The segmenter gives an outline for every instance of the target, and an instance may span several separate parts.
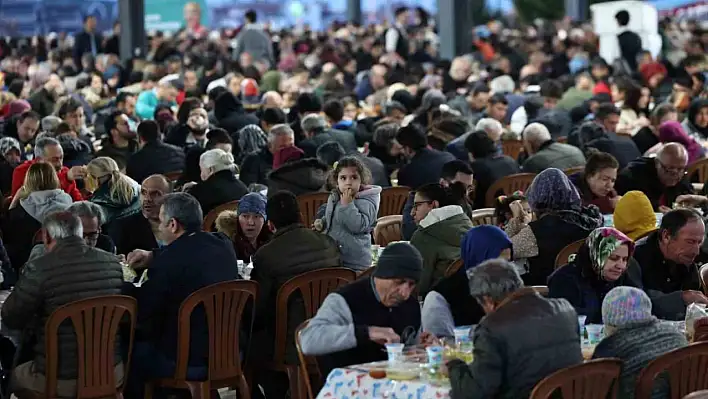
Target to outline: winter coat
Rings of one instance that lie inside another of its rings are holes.
[[[314,158],[308,158],[287,163],[276,169],[271,171],[268,177],[268,193],[272,195],[278,191],[285,190],[292,192],[296,196],[313,192],[321,191],[327,180],[328,172],[328,167],[318,160]]]

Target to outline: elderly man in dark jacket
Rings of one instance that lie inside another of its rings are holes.
[[[340,144],[347,153],[353,153],[357,151],[356,139],[353,132],[328,128],[327,123],[321,115],[315,114],[311,114],[306,116],[302,119],[301,126],[306,139],[299,143],[299,147],[303,149],[307,157],[315,157],[318,147],[327,142],[334,141]]]
[[[566,144],[554,142],[547,127],[539,123],[530,123],[524,130],[523,136],[525,149],[529,156],[522,165],[522,171],[530,173],[539,173],[544,170],[550,168],[556,168],[561,170],[585,165],[585,158],[581,150],[576,147]]]
[[[285,124],[279,124],[272,127],[268,135],[268,142],[266,147],[259,151],[248,155],[244,159],[240,168],[240,180],[247,186],[254,183],[263,184],[267,184],[267,175],[273,168],[274,154],[284,148],[292,147],[294,144],[295,133],[289,125]]]
[[[164,174],[172,172],[183,171],[185,167],[185,153],[182,148],[162,142],[159,136],[159,127],[156,122],[148,120],[140,123],[137,129],[141,149],[132,155],[129,160],[126,169],[126,174],[135,180],[140,183],[146,178],[154,174]]]
[[[27,263],[14,289],[2,306],[2,322],[12,329],[29,331],[37,338],[32,361],[18,365],[13,372],[12,386],[15,391],[33,391],[34,395],[43,396],[46,368],[45,325],[48,318],[57,308],[74,301],[99,296],[120,294],[123,281],[121,266],[116,256],[85,244],[83,228],[80,218],[70,212],[61,211],[45,216],[42,233],[48,253]],[[74,397],[76,393],[76,383],[78,368],[78,348],[71,324],[62,324],[59,329],[58,397]],[[120,353],[116,347],[115,384],[122,384],[124,377]]]
[[[470,293],[481,305],[487,315],[480,322],[474,332],[474,362],[468,365],[458,358],[447,363],[452,390],[451,397],[464,399],[489,398],[515,399],[528,397],[536,384],[550,374],[563,368],[582,363],[583,359],[576,312],[565,299],[547,299],[537,294],[534,290],[523,287],[523,283],[514,265],[508,261],[496,259],[487,261],[472,269],[470,279]]]

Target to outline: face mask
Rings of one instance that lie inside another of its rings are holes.
[[[208,126],[208,122],[205,117],[199,116],[193,116],[191,117],[190,117],[188,122],[189,122],[190,127],[198,131],[205,131]]]

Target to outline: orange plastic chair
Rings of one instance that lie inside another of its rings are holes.
[[[642,370],[637,379],[635,394],[635,399],[647,399],[651,398],[655,380],[663,373],[669,382],[671,398],[681,398],[692,392],[708,388],[708,374],[705,369],[708,362],[708,342],[698,342],[667,353],[653,360]]]
[[[515,160],[518,160],[519,156],[524,150],[523,141],[519,140],[510,139],[508,140],[502,140],[502,148],[503,154],[510,157]]]
[[[496,221],[495,210],[494,208],[482,208],[484,209],[472,210],[472,222],[474,226],[487,225],[496,225]]]
[[[238,209],[238,205],[239,201],[236,200],[220,205],[213,209],[208,213],[204,219],[203,226],[203,231],[208,232],[214,231],[214,225],[220,213],[229,210],[235,211]]]
[[[401,215],[402,211],[410,193],[410,187],[399,186],[397,187],[389,187],[382,190],[378,218],[393,215]]]
[[[563,399],[597,399],[616,398],[618,387],[618,381],[623,363],[620,359],[608,358],[593,360],[560,370],[546,377],[537,384],[530,395],[530,399],[549,399],[558,391]]]
[[[311,227],[315,220],[317,212],[321,205],[327,203],[330,194],[326,192],[316,192],[314,193],[310,193],[298,196],[297,201],[299,206],[302,224],[306,227]]]
[[[557,269],[568,263],[569,263],[569,257],[574,254],[576,254],[585,241],[585,238],[574,242],[568,245],[561,250],[556,257],[555,264],[555,269]]]
[[[154,388],[159,387],[182,389],[188,389],[194,399],[209,399],[212,389],[236,386],[240,398],[250,398],[250,392],[241,363],[239,348],[241,320],[245,307],[249,301],[252,301],[251,321],[255,315],[255,302],[259,285],[253,281],[238,280],[218,283],[203,288],[191,294],[180,306],[177,330],[178,347],[175,373],[172,378],[159,379],[146,384],[145,399],[152,399]],[[203,306],[206,316],[209,338],[208,380],[204,381],[188,381],[187,377],[190,343],[190,326],[192,313],[197,306]]]
[[[402,215],[391,215],[379,218],[374,229],[374,242],[381,247],[386,247],[390,242],[400,241],[402,238]]]
[[[314,399],[312,385],[309,377],[314,376],[316,381],[322,381],[323,377],[316,360],[316,357],[304,355],[301,348],[301,331],[306,328],[310,321],[310,319],[306,320],[298,326],[295,332],[295,340],[299,362],[300,376],[304,382],[307,398],[308,399]]]
[[[688,166],[687,171],[687,176],[690,181],[695,173],[697,174],[699,183],[705,183],[708,178],[708,159],[703,159],[698,161],[697,161]]]
[[[526,191],[531,184],[536,174],[528,173],[521,173],[517,174],[506,176],[498,180],[488,188],[485,198],[485,203],[487,208],[495,208],[495,199],[500,191],[505,195],[509,195],[516,191]]]

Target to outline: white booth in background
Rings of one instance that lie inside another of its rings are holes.
[[[600,48],[599,53],[610,65],[621,55],[617,36],[625,30],[617,24],[615,16],[619,11],[626,10],[630,16],[629,25],[625,28],[638,34],[641,38],[643,48],[651,52],[656,57],[661,50],[661,37],[658,32],[658,10],[648,2],[628,0],[594,4],[590,6],[594,31],[599,36]]]

